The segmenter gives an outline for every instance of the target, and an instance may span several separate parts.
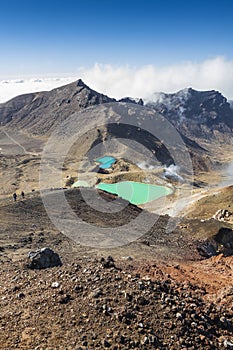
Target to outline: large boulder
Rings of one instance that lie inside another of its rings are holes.
[[[58,266],[62,266],[62,263],[60,258],[58,254],[56,253],[51,249],[47,247],[46,247],[33,252],[29,252],[28,257],[28,262],[27,266],[32,269],[44,269]]]

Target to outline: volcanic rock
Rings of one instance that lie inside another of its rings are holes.
[[[47,247],[41,249],[34,252],[29,252],[28,257],[28,267],[31,269],[44,269],[59,266],[63,265],[62,264],[61,260],[58,254],[56,253],[51,249]]]

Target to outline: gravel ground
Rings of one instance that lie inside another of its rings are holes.
[[[224,288],[225,292],[216,296],[217,300],[213,298],[215,294],[209,289],[189,281],[186,268],[183,280],[181,273],[175,278],[175,271],[180,271],[180,265],[169,265],[155,263],[147,261],[141,262],[129,258],[115,261],[111,258],[92,259],[88,258],[81,258],[62,266],[43,270],[32,270],[25,268],[23,263],[2,265],[0,279],[0,306],[1,310],[0,323],[0,349],[35,349],[39,350],[68,349],[173,349],[233,349],[233,288]],[[232,260],[224,265],[233,267]],[[211,262],[212,266],[216,261]]]

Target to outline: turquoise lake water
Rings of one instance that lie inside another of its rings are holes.
[[[97,185],[97,188],[105,191],[111,193],[116,194],[120,197],[128,201],[133,204],[144,204],[157,199],[168,195],[172,193],[172,189],[167,187],[137,182],[129,181],[122,181],[122,182],[111,184],[101,183]]]
[[[111,156],[105,156],[103,157],[97,158],[96,161],[97,162],[101,164],[100,167],[100,168],[105,169],[107,169],[111,167],[113,163],[115,163],[116,160],[117,159]]]

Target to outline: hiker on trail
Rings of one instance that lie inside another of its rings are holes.
[[[14,201],[18,200],[17,199],[17,194],[15,193],[14,192],[13,197]]]
[[[25,198],[25,194],[22,190],[21,195],[23,199]]]

